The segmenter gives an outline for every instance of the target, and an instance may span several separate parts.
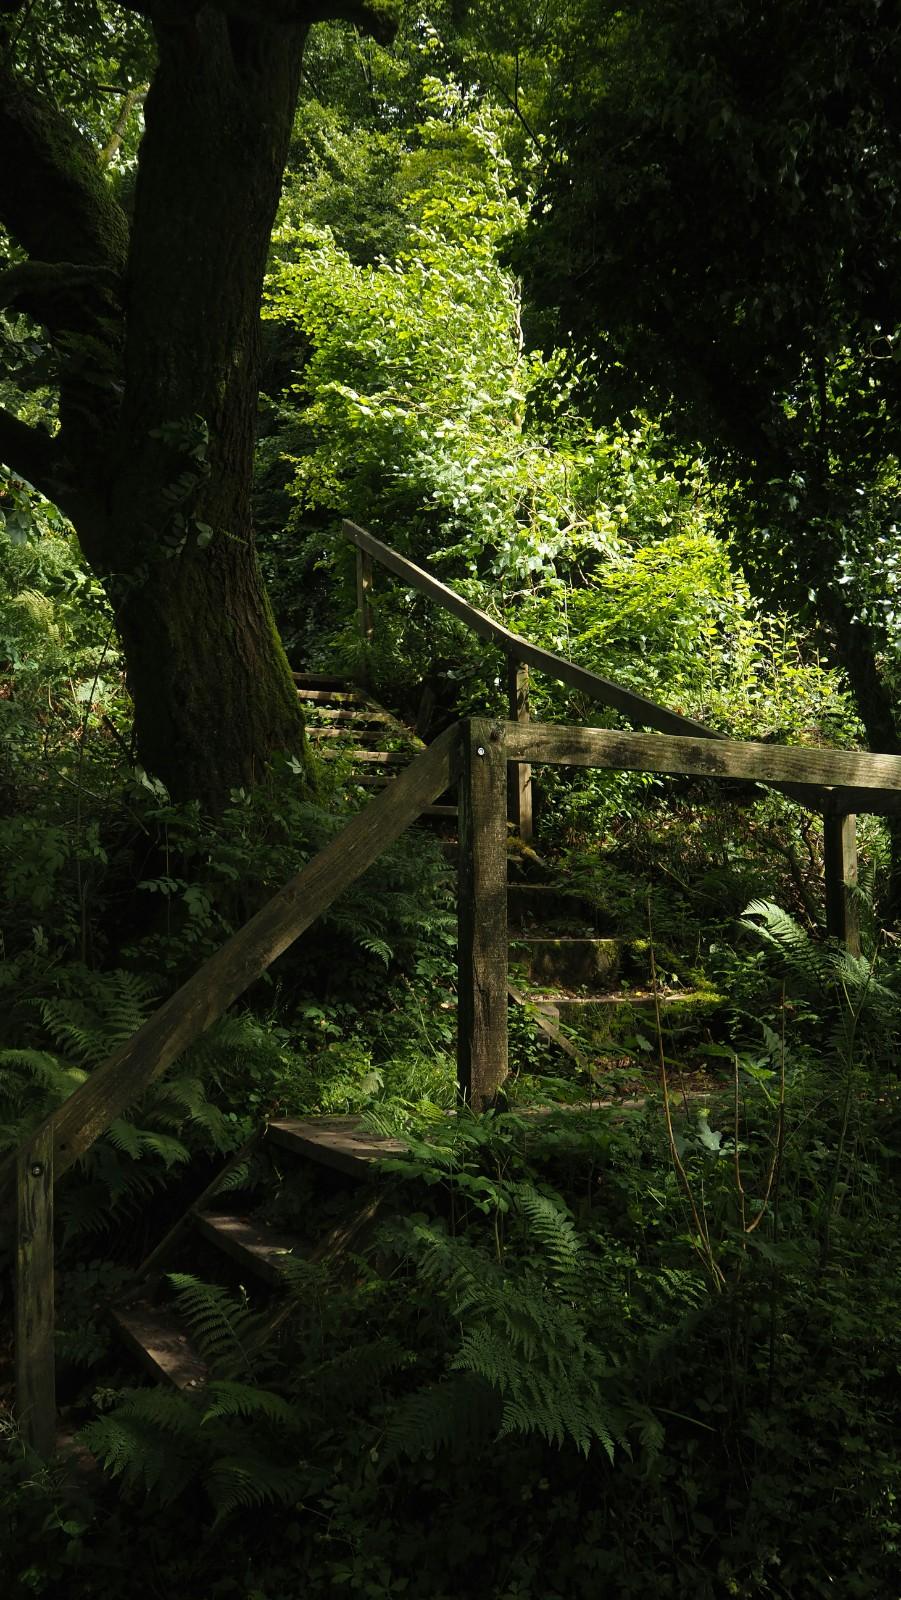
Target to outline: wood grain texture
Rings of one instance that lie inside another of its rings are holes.
[[[458,949],[458,1086],[461,1097],[479,1112],[490,1103],[507,1074],[507,914],[506,789],[507,765],[503,725],[475,719],[461,726],[459,800]]]
[[[191,1219],[193,1231],[237,1263],[245,1272],[250,1271],[271,1285],[283,1284],[286,1262],[296,1253],[300,1258],[304,1253],[297,1237],[255,1222],[244,1216],[228,1215],[218,1211],[205,1213],[194,1209]]]
[[[852,955],[859,956],[861,950],[858,908],[854,893],[858,879],[858,862],[856,840],[856,818],[852,813],[844,816],[827,816],[824,820],[824,855],[827,932],[844,943]]]
[[[268,1137],[297,1155],[355,1178],[364,1179],[371,1176],[373,1164],[383,1157],[404,1154],[407,1148],[402,1141],[373,1133],[362,1126],[363,1119],[352,1114],[298,1119],[282,1119],[269,1125]]]
[[[531,767],[526,763],[511,763],[508,772],[508,798],[509,814],[521,839],[526,843],[533,838],[533,807]],[[529,667],[511,656],[507,657],[507,674],[509,714],[511,720],[520,723],[526,723],[530,721],[529,698]]]
[[[145,1370],[155,1380],[182,1390],[191,1390],[203,1387],[209,1378],[209,1370],[192,1343],[183,1325],[171,1309],[154,1304],[149,1298],[139,1298],[111,1309],[111,1319],[123,1341],[138,1359]]]
[[[457,726],[447,730],[386,789],[355,815],[342,831],[186,982],[126,1043],[117,1049],[41,1126],[52,1130],[57,1177],[68,1168],[142,1092],[242,994],[422,812],[453,781],[459,737]],[[0,1168],[0,1205],[14,1178],[15,1159]]]
[[[16,1305],[15,1326],[16,1412],[26,1443],[46,1461],[56,1452],[55,1353],[54,1349],[53,1134],[46,1122],[16,1154],[17,1210]]]
[[[901,757],[854,751],[785,746],[729,740],[705,741],[688,738],[532,723],[524,726],[508,722],[505,734],[509,758],[541,763],[597,767],[782,783],[802,783],[817,790],[840,786],[850,792],[877,788],[901,793]],[[823,803],[829,798],[824,792],[820,797]]]

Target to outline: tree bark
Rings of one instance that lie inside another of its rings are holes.
[[[258,392],[260,296],[271,232],[291,135],[305,38],[312,20],[346,14],[384,30],[385,16],[339,0],[133,0],[153,28],[159,61],[146,98],[132,225],[112,198],[95,151],[48,99],[0,65],[0,219],[33,260],[3,275],[4,302],[26,311],[46,326],[60,367],[60,430],[56,439],[0,411],[0,456],[61,506],[76,526],[86,557],[105,584],[114,608],[134,704],[139,759],[175,796],[220,806],[232,788],[253,783],[275,751],[305,752],[303,718],[256,561],[250,501]]]
[[[302,716],[255,559],[250,498],[259,378],[259,304],[268,248],[293,121],[305,28],[246,27],[208,9],[190,26],[158,27],[159,65],[148,95],[129,259],[124,360],[125,394],[112,448],[113,473],[105,516],[85,542],[89,559],[110,574],[135,706],[138,747],[145,765],[175,793],[219,800],[233,787],[253,783],[274,751],[303,749]]]

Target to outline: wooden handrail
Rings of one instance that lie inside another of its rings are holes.
[[[454,780],[459,742],[459,724],[447,730],[388,786],[351,819],[343,829],[210,958],[123,1044],[108,1058],[32,1134],[30,1143],[52,1133],[54,1172],[57,1178],[85,1153],[119,1116],[269,968],[272,964]],[[16,1154],[0,1164],[0,1211],[10,1203],[16,1182]]]
[[[371,600],[373,559],[403,581],[406,586],[436,602],[477,634],[505,651],[511,683],[510,690],[511,717],[521,693],[517,686],[516,663],[538,670],[624,716],[638,728],[649,728],[668,735],[686,735],[707,740],[723,740],[729,736],[650,700],[567,659],[535,645],[488,616],[420,566],[408,559],[347,518],[342,522],[343,535],[363,555],[358,577],[358,606],[366,646],[370,646],[373,634]],[[793,800],[832,817],[847,814],[855,797],[842,791],[830,792],[815,784],[761,780]],[[870,807],[859,807],[886,815],[901,811],[901,798],[873,789]],[[521,795],[528,770],[527,765],[519,782]],[[519,800],[517,821],[523,816],[523,800]],[[531,832],[531,800],[526,803]]]
[[[619,712],[641,727],[650,727],[662,732],[714,739],[722,737],[718,731],[659,705],[556,654],[535,645],[508,629],[468,602],[422,567],[407,559],[351,521],[344,519],[343,526],[344,537],[398,577],[410,588],[434,600],[479,636],[497,645],[511,658],[519,661]]]
[[[555,724],[506,724],[504,736],[509,759],[541,764],[596,767],[779,784],[786,784],[805,779],[809,788],[821,795],[837,785],[854,803],[857,812],[878,808],[879,795],[901,795],[901,756],[846,750],[722,739],[715,744],[690,738]]]

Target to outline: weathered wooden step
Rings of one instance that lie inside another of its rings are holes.
[[[348,679],[332,675],[301,672],[292,672],[292,678],[299,687],[348,691],[353,691],[355,686]]]
[[[302,1253],[299,1241],[293,1236],[280,1233],[242,1217],[215,1212],[207,1212],[194,1214],[193,1226],[200,1235],[245,1268],[272,1284],[282,1283],[286,1258],[293,1253]]]
[[[568,893],[557,886],[538,883],[516,882],[508,886],[508,916],[511,926],[528,928],[532,924],[543,932],[555,927],[582,926],[587,931],[605,932],[604,924],[606,920],[600,907],[583,896]]]
[[[355,786],[376,790],[383,790],[392,780],[392,775],[384,773],[371,773],[363,772],[353,774],[351,780]]]
[[[362,1118],[351,1116],[335,1116],[307,1119],[284,1119],[270,1124],[268,1134],[275,1142],[296,1154],[356,1178],[364,1178],[371,1174],[372,1164],[383,1157],[403,1154],[406,1148],[402,1141],[374,1134],[362,1128]]]
[[[194,1348],[188,1334],[170,1309],[156,1305],[148,1299],[142,1298],[112,1309],[111,1314],[113,1322],[124,1342],[137,1357],[147,1372],[157,1380],[181,1389],[197,1388],[205,1384],[209,1375],[207,1367]]]
[[[354,748],[354,741],[357,736],[364,734],[370,744],[377,739],[390,737],[386,729],[380,728],[361,728],[341,726],[320,726],[314,723],[308,723],[306,727],[307,738],[316,741],[342,741],[348,749]]]
[[[315,710],[316,716],[329,723],[350,729],[372,726],[385,726],[397,728],[397,722],[389,713],[375,710],[339,708],[323,705],[316,705]],[[311,728],[316,724],[310,724]]]
[[[359,749],[349,745],[346,751],[337,751],[327,750],[323,751],[323,760],[339,759],[343,754],[349,756],[353,763],[364,763],[394,767],[408,766],[416,753],[411,751],[376,751],[368,749]]]
[[[340,707],[365,707],[366,703],[365,697],[358,691],[351,689],[333,689],[307,688],[298,686],[296,691],[299,699],[317,705]]]
[[[531,935],[510,940],[511,960],[524,964],[531,982],[550,984],[566,988],[597,987],[601,985],[611,985],[619,975],[622,954],[620,941],[611,938],[591,937]]]

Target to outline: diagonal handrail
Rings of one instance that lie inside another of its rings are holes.
[[[479,636],[495,644],[508,655],[620,712],[640,726],[653,728],[664,733],[689,734],[703,738],[722,738],[718,731],[658,704],[555,653],[535,645],[504,626],[470,603],[424,568],[405,557],[352,521],[345,519],[342,525],[344,537],[399,578],[409,587],[435,601]]]
[[[575,689],[592,700],[625,716],[637,728],[649,728],[664,734],[709,740],[722,740],[728,735],[653,701],[632,690],[533,643],[509,629],[472,604],[422,566],[409,559],[348,518],[342,522],[343,536],[358,550],[358,562],[377,562],[411,589],[431,599],[481,637],[503,650],[510,664],[521,663]],[[771,782],[767,784],[802,804],[837,818],[852,809],[856,796],[837,785],[832,791],[806,782]],[[372,641],[371,574],[357,574],[365,639]],[[869,798],[873,809],[888,814],[901,810],[901,799],[874,789]],[[511,715],[520,720],[511,702]]]
[[[455,779],[459,732],[458,723],[447,730],[361,811],[158,1009],[129,1040],[119,1047],[29,1136],[29,1145],[51,1137],[55,1178],[76,1162],[122,1113],[264,973],[277,959]],[[16,1152],[0,1166],[0,1211],[9,1204],[16,1183]]]

